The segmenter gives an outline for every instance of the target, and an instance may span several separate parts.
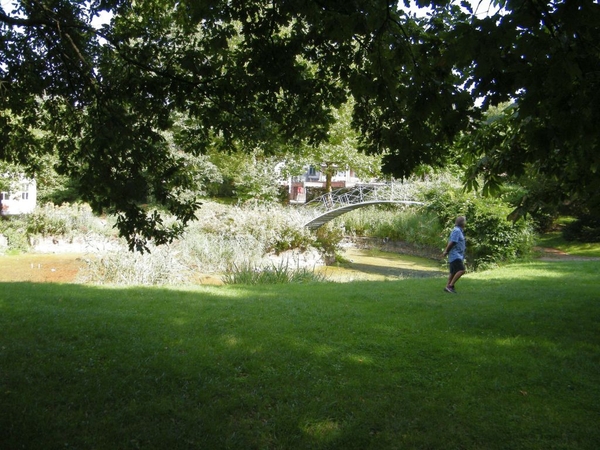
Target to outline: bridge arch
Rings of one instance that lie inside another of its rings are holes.
[[[359,208],[377,204],[394,204],[421,205],[424,203],[413,200],[414,196],[414,190],[412,185],[408,184],[391,182],[389,183],[367,184],[357,185],[354,189],[350,190],[342,189],[323,195],[306,204],[304,208],[312,208],[315,212],[314,217],[304,224],[305,227],[315,230],[326,223],[343,214]]]

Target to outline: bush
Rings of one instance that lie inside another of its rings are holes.
[[[335,224],[325,224],[317,229],[315,233],[316,239],[314,246],[320,250],[327,265],[333,264],[337,259],[337,254],[341,248],[340,245],[344,236],[342,228],[335,226]]]
[[[72,236],[78,234],[85,234],[91,231],[95,231],[99,234],[114,234],[114,230],[103,221],[94,216],[89,206],[84,204],[65,205],[59,206],[49,203],[38,207],[31,213],[18,216],[3,217],[0,223],[0,233],[8,240],[8,248],[12,250],[25,251],[29,249],[31,241],[38,236]]]
[[[37,209],[27,217],[27,233],[30,235],[55,236],[60,236],[65,235],[69,231],[66,220],[64,218],[53,215],[46,214],[44,210]]]
[[[14,250],[19,252],[28,250],[29,246],[29,238],[27,232],[27,225],[26,216],[18,216],[12,217],[2,217],[0,220],[0,234],[6,238],[7,244],[9,250]]]
[[[424,186],[420,194],[422,199],[427,205],[427,210],[438,217],[443,229],[441,237],[440,248],[445,246],[447,237],[454,226],[454,220],[459,215],[465,215],[467,219],[467,226],[465,232],[467,239],[467,259],[474,269],[485,268],[503,262],[513,261],[531,253],[534,237],[532,221],[527,219],[522,219],[513,223],[506,218],[513,209],[508,203],[498,198],[482,197],[473,192],[465,192],[457,182],[453,183],[448,181],[438,184]]]
[[[315,243],[314,238],[305,227],[299,227],[297,225],[286,224],[280,228],[276,236],[267,246],[267,251],[273,251],[278,254],[291,250],[295,250],[306,251],[309,247]]]
[[[105,219],[101,219],[94,215],[89,205],[80,203],[72,204],[68,203],[58,206],[51,203],[47,203],[36,208],[33,213],[26,216],[27,224],[27,231],[28,235],[33,236],[39,235],[44,236],[62,236],[80,234],[85,234],[91,232],[107,235],[116,235],[111,223],[109,225]]]
[[[408,207],[402,206],[372,206],[354,211],[343,216],[339,220],[347,234],[380,238],[406,242],[426,246],[439,246],[440,234],[442,230],[436,215],[422,208],[412,206]]]
[[[589,215],[583,215],[583,216],[565,226],[563,230],[563,236],[566,241],[577,241],[591,243],[600,242],[600,218]]]

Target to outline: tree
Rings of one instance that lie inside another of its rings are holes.
[[[332,192],[332,178],[338,171],[352,169],[359,178],[373,178],[381,175],[381,155],[368,155],[359,151],[359,140],[357,132],[351,127],[353,104],[353,100],[347,102],[339,108],[333,110],[334,121],[329,129],[326,140],[316,146],[305,146],[301,151],[300,159],[309,165],[320,167],[326,178],[326,192]]]
[[[275,153],[282,143],[296,145],[326,141],[334,110],[351,96],[355,99],[353,122],[365,151],[384,155],[385,170],[397,176],[407,176],[420,164],[443,165],[450,145],[459,132],[477,132],[479,114],[491,104],[511,99],[519,106],[513,122],[527,149],[519,153],[516,142],[503,159],[515,161],[481,168],[488,179],[502,170],[517,172],[529,162],[549,161],[544,170],[557,175],[566,169],[571,178],[576,172],[585,181],[568,185],[575,189],[593,189],[598,162],[598,61],[599,5],[593,0],[505,0],[499,13],[481,19],[466,7],[443,0],[418,0],[417,5],[430,7],[430,12],[420,19],[391,0],[291,0],[284,2],[236,0],[16,0],[14,11],[0,10],[0,99],[0,111],[10,111],[16,121],[0,116],[0,160],[28,163],[34,154],[58,152],[61,172],[76,180],[84,199],[97,211],[112,210],[118,214],[118,227],[133,248],[144,249],[148,238],[160,243],[174,239],[198,208],[198,200],[182,194],[195,186],[185,160],[166,143],[163,133],[171,127],[174,113],[189,115],[198,121],[196,156],[206,151],[217,137],[224,150],[261,148]],[[165,226],[160,210],[143,207],[149,200],[178,217],[179,223]],[[113,14],[109,23],[96,29],[91,22],[103,10]],[[31,129],[43,130],[43,137],[32,136]],[[484,100],[481,109],[473,103],[478,96]]]
[[[598,187],[596,179],[586,180],[587,168],[579,166],[582,162],[562,154],[551,154],[540,160],[528,160],[529,143],[519,129],[518,109],[515,103],[506,103],[495,107],[490,107],[481,123],[474,132],[460,136],[456,143],[457,153],[465,168],[465,179],[467,187],[477,190],[483,184],[483,194],[508,195],[514,209],[508,217],[514,221],[529,214],[535,219],[540,230],[547,231],[559,213],[600,219],[600,202],[591,187]],[[558,173],[548,169],[553,165],[564,166]],[[507,168],[511,164],[518,165],[518,170]]]
[[[470,161],[467,177],[470,183],[476,185],[478,177],[482,177],[485,189],[493,189],[509,177],[531,177],[543,182],[521,199],[512,217],[517,217],[566,200],[593,203],[600,185],[598,170],[600,166],[600,130],[597,125],[600,118],[600,26],[600,4],[591,0],[544,1],[507,1],[497,2],[505,8],[491,17],[474,18],[468,23],[457,25],[455,32],[456,43],[466,57],[462,66],[471,65],[470,78],[474,94],[483,97],[482,109],[509,100],[509,106],[497,111],[481,122],[463,140],[463,149]],[[597,199],[595,209],[600,212]]]
[[[131,248],[144,249],[149,238],[161,243],[172,240],[194,216],[199,202],[179,194],[194,187],[184,159],[170,148],[162,135],[172,125],[172,112],[179,111],[197,118],[201,126],[196,154],[201,154],[210,144],[214,136],[218,136],[227,150],[239,142],[266,147],[282,140],[317,140],[324,135],[330,119],[329,105],[341,103],[344,91],[330,78],[308,69],[296,56],[322,45],[315,42],[309,50],[294,36],[283,32],[293,18],[286,14],[276,17],[266,4],[247,2],[184,2],[149,0],[145,2],[32,0],[18,2],[13,12],[0,11],[2,27],[0,77],[2,89],[2,110],[7,110],[20,119],[19,125],[1,116],[0,158],[27,163],[32,153],[57,151],[61,159],[60,171],[78,181],[83,198],[97,211],[111,210],[117,213],[120,232],[128,238]],[[143,205],[150,200],[176,215],[180,222],[167,227],[159,210],[147,211]],[[90,20],[101,11],[110,11],[113,15],[110,23],[96,30]],[[35,139],[29,130],[36,128],[45,132],[43,139]]]
[[[9,192],[17,190],[21,181],[23,174],[23,169],[19,168],[19,167],[12,164],[5,163],[0,161],[0,192]]]
[[[227,197],[236,199],[240,202],[250,202],[266,204],[279,201],[281,196],[278,172],[276,171],[277,161],[274,156],[268,157],[259,148],[250,153],[238,151],[230,154],[225,154],[217,152],[211,152],[209,156],[223,176],[220,184],[213,184],[215,196]]]

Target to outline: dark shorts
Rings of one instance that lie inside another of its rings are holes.
[[[450,262],[450,274],[453,275],[460,271],[464,271],[466,270],[462,259],[457,259]]]

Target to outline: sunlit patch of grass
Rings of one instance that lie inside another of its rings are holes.
[[[327,419],[318,421],[306,423],[302,428],[309,436],[321,443],[332,442],[340,433],[341,426],[338,421],[330,419]]]
[[[600,277],[600,266],[584,261],[550,261],[548,262],[528,262],[515,264],[486,271],[469,274],[469,278],[490,282],[509,279],[513,281],[527,281],[525,282],[545,281],[557,283],[561,283],[568,279],[572,276],[577,275],[579,283],[596,282],[596,277]],[[527,285],[526,288],[535,287],[535,285]]]
[[[370,355],[362,354],[351,354],[347,356],[348,360],[360,364],[372,364],[373,360]]]
[[[551,248],[555,248],[572,256],[595,257],[600,257],[600,243],[584,243],[576,241],[568,241],[564,239],[561,232],[558,231],[545,234],[537,238],[536,245],[540,247]]]
[[[343,254],[345,262],[336,265],[316,269],[325,275],[328,279],[338,282],[367,281],[388,281],[416,277],[439,276],[445,273],[445,268],[437,261],[421,257],[385,252],[374,249],[366,249],[346,248]]]

